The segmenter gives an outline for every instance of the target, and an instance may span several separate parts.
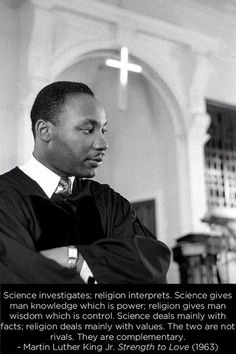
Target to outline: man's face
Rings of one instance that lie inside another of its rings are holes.
[[[97,169],[102,162],[107,146],[104,136],[107,122],[104,110],[94,97],[86,94],[74,94],[66,99],[65,105],[63,110],[59,115],[57,125],[51,125],[51,139],[48,146],[48,162],[51,168],[58,174],[62,176],[73,176],[92,178],[95,174]]]

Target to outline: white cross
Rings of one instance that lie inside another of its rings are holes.
[[[108,59],[105,61],[106,65],[112,67],[120,69],[120,83],[121,85],[119,91],[119,108],[122,110],[126,110],[127,104],[127,89],[128,75],[128,71],[136,72],[137,73],[141,73],[143,68],[139,65],[131,63],[129,63],[129,57],[128,48],[124,46],[121,49],[120,60]]]

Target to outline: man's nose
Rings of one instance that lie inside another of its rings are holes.
[[[103,151],[107,150],[108,146],[107,142],[103,134],[99,134],[96,139],[94,143],[94,145],[93,145],[96,150],[103,150]]]

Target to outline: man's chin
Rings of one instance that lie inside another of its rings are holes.
[[[80,171],[74,175],[77,177],[82,178],[93,178],[96,174],[96,169],[88,169],[90,170],[81,171],[83,172]]]
[[[94,171],[92,172],[85,177],[87,178],[91,178],[95,177],[96,173],[96,171]]]

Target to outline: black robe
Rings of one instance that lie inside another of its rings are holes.
[[[98,283],[122,284],[129,283],[164,283],[169,265],[170,253],[169,249],[149,232],[136,217],[129,202],[113,190],[107,185],[103,185],[91,180],[75,179],[72,195],[65,201],[49,199],[38,184],[16,167],[0,177],[0,283],[83,283],[82,279],[76,274],[41,255],[38,251],[62,246],[76,245],[92,271]]]

